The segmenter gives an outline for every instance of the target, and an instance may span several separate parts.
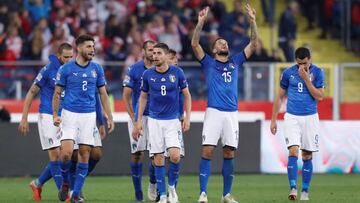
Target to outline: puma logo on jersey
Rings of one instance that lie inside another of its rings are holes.
[[[78,73],[73,73],[73,75],[77,77],[78,75]]]
[[[151,81],[155,82],[156,80],[156,78],[150,78]]]

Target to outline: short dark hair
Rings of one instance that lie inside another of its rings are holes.
[[[219,37],[216,39],[215,40],[212,44],[211,50],[212,48],[213,50],[217,41],[222,39],[226,41],[226,39],[221,37]]]
[[[308,58],[310,59],[311,58],[310,51],[308,48],[304,47],[300,47],[296,49],[295,54],[295,59],[301,59],[301,60],[307,57]]]
[[[163,50],[166,54],[169,53],[169,48],[167,44],[163,43],[158,43],[153,47],[155,48],[159,48],[163,49]]]
[[[168,53],[174,56],[178,55],[177,54],[177,52],[173,49],[169,49],[169,52]]]
[[[72,50],[73,48],[69,43],[65,42],[63,43],[61,43],[58,48],[57,51],[58,54],[62,54],[63,52],[63,50]]]
[[[156,42],[152,40],[146,40],[143,44],[142,48],[145,49],[147,48],[149,44],[156,44]]]
[[[95,42],[94,38],[90,35],[84,34],[85,35],[81,35],[76,38],[75,42],[76,46],[78,46],[83,43],[87,41],[91,41]]]

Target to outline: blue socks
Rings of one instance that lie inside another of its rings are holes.
[[[60,189],[63,181],[63,177],[61,171],[61,162],[59,161],[50,161],[48,166],[51,166],[49,167],[50,169],[51,175],[53,178],[55,182],[56,186],[58,190]]]
[[[69,186],[72,191],[74,188],[75,181],[76,177],[76,173],[77,163],[76,161],[71,161],[71,166],[69,170]]]
[[[78,163],[77,166],[76,173],[76,177],[73,192],[73,197],[78,197],[83,186],[88,172],[88,163]]]
[[[63,178],[63,182],[65,183],[69,183],[69,176],[70,170],[72,163],[72,161],[64,161],[66,162],[62,162],[61,165],[61,170]]]
[[[290,189],[296,189],[297,177],[297,171],[298,167],[297,163],[298,157],[290,156],[288,158],[288,165],[287,170],[288,174],[288,178],[290,186]]]
[[[159,191],[160,196],[162,196],[166,195],[166,191],[165,178],[165,166],[155,166],[155,173],[157,185],[158,193]]]
[[[49,162],[48,165],[44,168],[36,182],[36,184],[40,187],[46,183],[49,179],[51,179],[52,176],[51,171],[51,165]]]
[[[170,161],[168,173],[168,185],[172,187],[175,187],[177,182],[178,182],[180,167],[180,163],[176,163],[176,164]]]
[[[96,160],[90,157],[89,160],[89,161],[88,175],[92,172],[99,161],[100,160]]]
[[[200,185],[200,193],[203,192],[205,192],[206,194],[208,181],[210,174],[211,176],[211,160],[207,159],[201,158],[200,165],[200,173],[199,177]]]
[[[142,190],[142,163],[130,163],[132,176],[133,183],[135,191],[136,192],[141,192]]]
[[[234,167],[233,158],[224,158],[223,161],[222,173],[223,177],[223,196],[224,196],[231,192],[231,189],[234,177]]]
[[[149,166],[149,173],[150,183],[152,184],[156,184],[155,169],[154,165],[153,165],[152,161],[150,161]]]
[[[311,159],[309,160],[303,160],[302,177],[302,191],[308,192],[308,191],[310,184],[312,176],[313,168],[312,161]]]

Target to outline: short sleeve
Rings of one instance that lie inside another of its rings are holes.
[[[284,71],[283,72],[280,79],[280,86],[281,88],[286,90],[288,88],[289,84],[289,80],[288,75],[286,70]]]
[[[100,65],[98,65],[97,73],[98,71],[97,84],[96,82],[97,86],[97,87],[101,87],[105,85],[106,85],[105,75],[104,74],[104,70],[102,66]]]
[[[317,88],[324,88],[325,86],[324,76],[324,72],[323,69],[319,69],[315,78],[314,85]]]
[[[143,74],[141,80],[141,91],[146,92],[146,93],[149,92],[148,76],[149,74],[148,75],[149,70],[146,70]]]
[[[46,66],[42,68],[36,77],[34,81],[34,84],[41,88],[45,85],[48,72],[48,67]]]
[[[68,72],[66,67],[68,66],[61,66],[58,71],[56,77],[56,82],[55,84],[59,86],[63,86],[62,87],[66,86],[66,79]]]
[[[184,73],[182,69],[179,68],[178,72],[178,76],[179,86],[182,90],[183,89],[189,86],[188,85],[188,84]]]
[[[233,59],[238,66],[239,64],[239,68],[245,61],[246,63],[247,58],[246,60],[245,52],[243,51],[233,56]]]
[[[200,61],[201,65],[205,68],[209,67],[209,66],[213,60],[212,57],[210,57],[206,52],[204,56]]]
[[[132,72],[134,72],[134,68],[132,68],[131,65],[128,69],[127,73],[123,81],[123,87],[128,87],[133,88],[134,86],[134,76],[133,78],[134,73]]]

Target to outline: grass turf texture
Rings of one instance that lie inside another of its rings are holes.
[[[287,197],[289,190],[286,175],[236,175],[233,186],[232,193],[239,202],[248,203],[269,203],[288,202]],[[360,175],[320,175],[314,174],[312,184],[310,190],[310,202],[315,203],[351,203],[360,202],[359,190],[360,186]],[[99,203],[112,202],[119,202],[130,203],[134,202],[134,195],[131,177],[127,176],[121,177],[89,177],[84,188],[84,192],[87,202]],[[0,202],[33,202],[31,190],[28,185],[32,178],[0,178]],[[179,185],[177,191],[181,203],[193,203],[197,202],[199,191],[198,176],[180,176]],[[222,194],[222,177],[218,175],[214,175],[210,177],[208,189],[208,194],[209,202],[219,202]],[[42,202],[59,202],[57,198],[57,192],[53,181],[51,180],[43,187]],[[147,197],[147,193],[148,177],[143,177],[143,185],[144,197]],[[301,177],[297,184],[301,184]]]

